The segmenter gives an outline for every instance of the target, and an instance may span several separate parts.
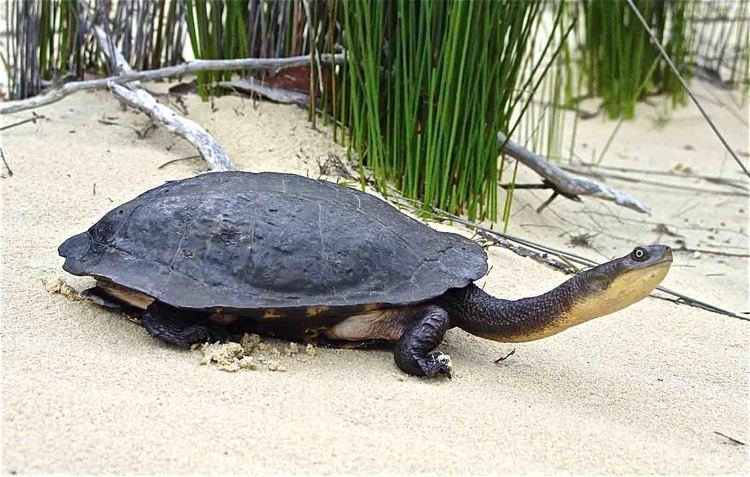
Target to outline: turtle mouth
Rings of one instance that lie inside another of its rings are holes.
[[[655,246],[649,259],[643,262],[636,262],[627,257],[623,258],[618,271],[613,272],[609,284],[576,303],[571,307],[570,314],[580,320],[586,320],[615,312],[641,300],[650,294],[666,276],[672,264],[672,253],[669,247]]]

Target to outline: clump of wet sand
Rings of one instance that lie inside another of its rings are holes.
[[[78,291],[73,287],[67,283],[61,278],[58,277],[54,279],[48,279],[44,278],[41,280],[44,287],[49,293],[58,294],[70,299],[77,301],[82,299]]]
[[[191,349],[202,354],[199,360],[200,365],[211,365],[217,369],[229,372],[235,372],[245,370],[255,370],[264,368],[270,371],[281,372],[287,372],[287,367],[283,358],[294,358],[300,354],[299,345],[294,342],[288,342],[283,354],[275,344],[264,341],[259,335],[245,333],[239,342],[218,343],[205,343],[193,345]],[[311,344],[306,344],[305,351],[305,356],[315,356],[316,352],[315,347]]]

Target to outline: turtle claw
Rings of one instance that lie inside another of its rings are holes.
[[[440,353],[432,353],[419,363],[424,376],[427,377],[433,377],[439,374],[445,375],[448,379],[452,379],[450,356]]]
[[[432,377],[438,374],[443,374],[450,378],[451,374],[450,357],[439,352],[431,352],[437,348],[450,325],[447,312],[442,308],[431,305],[423,308],[416,308],[415,312],[421,314],[410,328],[404,332],[394,347],[394,358],[398,367],[406,373],[418,376]]]

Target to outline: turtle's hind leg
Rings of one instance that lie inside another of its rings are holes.
[[[143,324],[150,335],[159,338],[183,348],[189,348],[191,344],[209,341],[225,341],[230,337],[225,328],[218,326],[209,326],[205,323],[198,322],[186,312],[154,301],[143,314]]]
[[[80,292],[80,297],[103,307],[115,310],[121,310],[126,311],[130,308],[132,308],[129,304],[111,296],[105,290],[98,286],[94,286]]]
[[[433,352],[441,342],[445,333],[450,327],[448,314],[445,310],[437,306],[429,306],[421,309],[422,316],[416,319],[410,327],[406,329],[396,344],[394,350],[394,356],[397,366],[406,373],[414,375],[431,377],[437,374],[444,374],[450,379],[451,371],[447,356],[437,352]]]

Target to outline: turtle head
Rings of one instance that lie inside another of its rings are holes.
[[[672,251],[668,246],[660,245],[638,246],[629,254],[580,273],[570,281],[570,291],[573,299],[568,314],[577,321],[587,321],[593,318],[606,315],[624,308],[648,296],[665,277],[672,263]]]

